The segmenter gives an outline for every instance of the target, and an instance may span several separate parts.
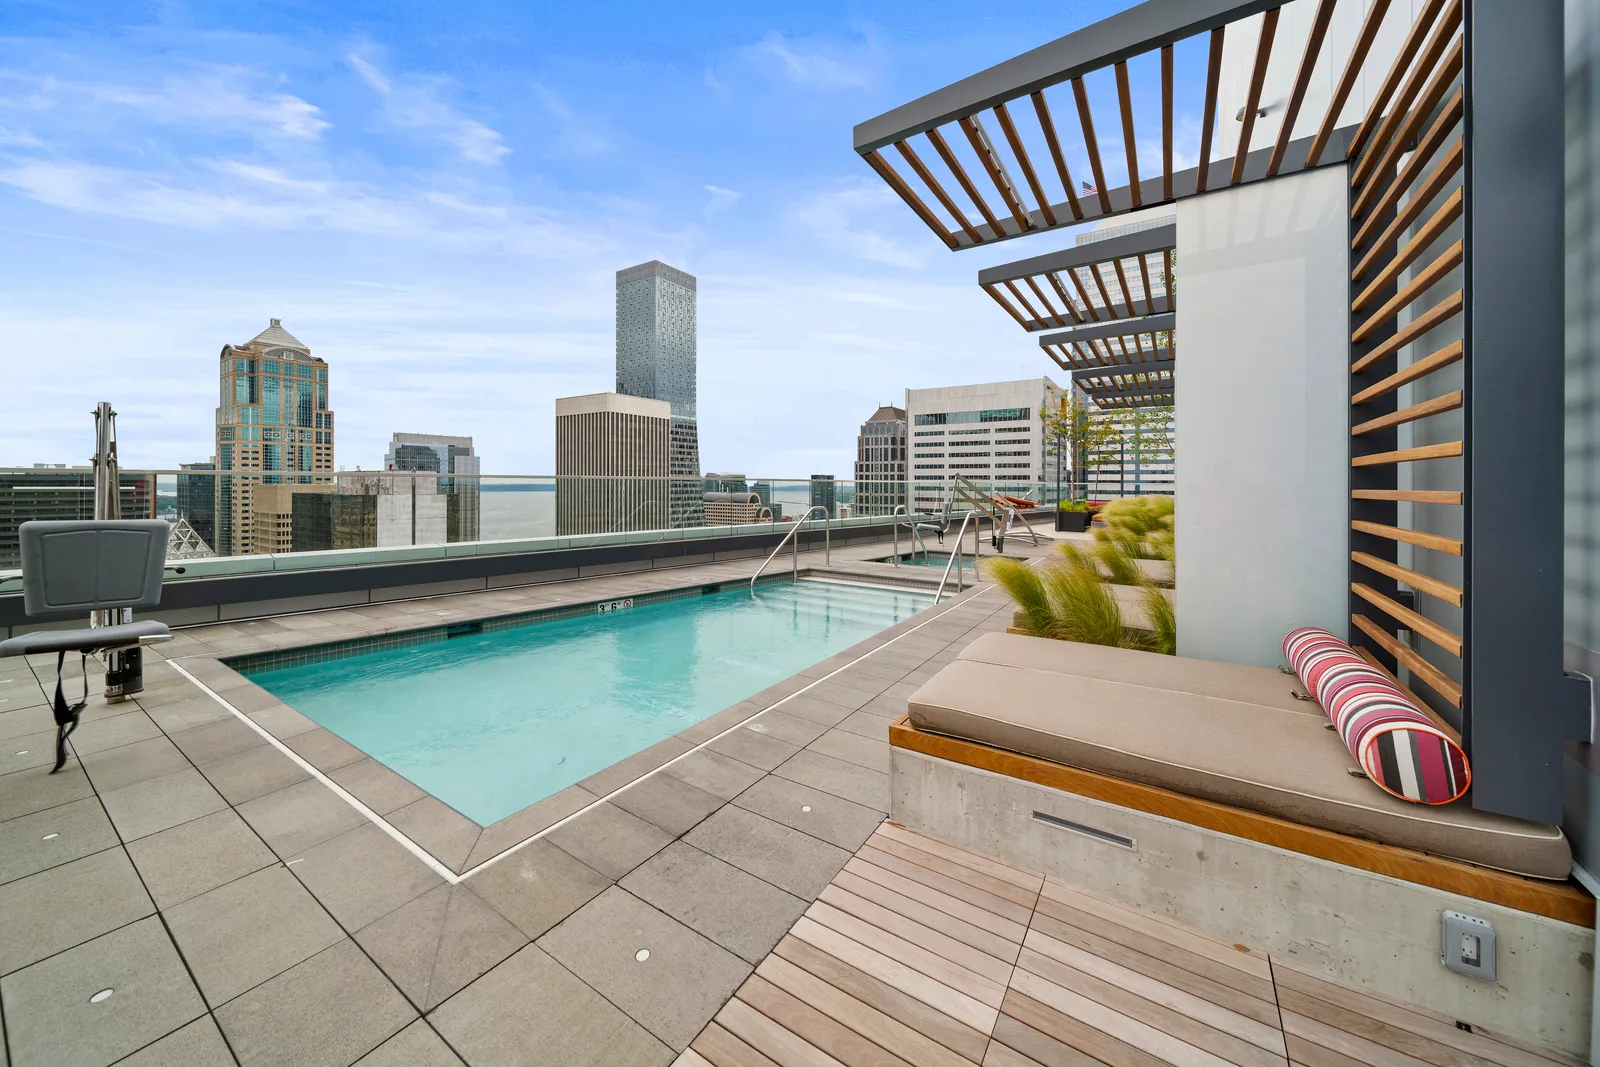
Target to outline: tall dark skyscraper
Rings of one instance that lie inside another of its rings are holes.
[[[670,525],[676,527],[698,526],[703,523],[696,404],[697,327],[696,322],[697,283],[694,276],[656,260],[616,272],[616,391],[621,394],[668,402],[671,410],[670,445]]]

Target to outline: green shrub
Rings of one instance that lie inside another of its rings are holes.
[[[1136,562],[1136,558],[1125,545],[1112,540],[1105,540],[1096,544],[1094,551],[1096,557],[1103,566],[1113,584],[1122,585],[1138,585],[1144,577]]]
[[[982,569],[984,576],[1000,585],[1014,601],[1021,616],[1022,627],[1035,637],[1058,637],[1055,616],[1039,573],[1021,560],[995,556],[983,562]]]
[[[1042,580],[1054,618],[1054,636],[1071,641],[1117,647],[1125,644],[1126,634],[1119,605],[1113,592],[1094,572],[1080,567],[1055,565],[1043,568]]]
[[[1141,594],[1141,604],[1151,624],[1152,635],[1150,650],[1168,655],[1176,655],[1177,626],[1174,606],[1161,589],[1153,585],[1146,585]]]
[[[1137,497],[1121,498],[1110,502],[1100,511],[1107,526],[1126,530],[1136,536],[1143,536],[1156,530],[1172,528],[1175,504],[1173,497],[1161,495],[1146,495]]]
[[[1057,511],[1077,513],[1086,512],[1090,510],[1088,502],[1081,500],[1064,501],[1058,501]]]

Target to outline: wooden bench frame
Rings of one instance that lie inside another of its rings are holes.
[[[975,742],[917,729],[905,714],[888,728],[891,746],[1108,803],[1393,878],[1592,929],[1596,919],[1596,899],[1574,881],[1554,882],[1506,873],[1410,849],[1378,843],[1090,771],[1082,770]]]

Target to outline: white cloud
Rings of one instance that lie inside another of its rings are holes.
[[[843,248],[861,258],[903,267],[923,266],[933,251],[931,233],[928,244],[910,244],[887,236],[875,229],[870,222],[858,223],[858,216],[899,218],[904,214],[903,205],[885,186],[862,179],[857,179],[812,195],[800,203],[793,211],[793,221],[817,238]]]
[[[704,187],[710,197],[704,209],[704,214],[709,217],[718,213],[733,205],[741,196],[741,192],[707,183]]]
[[[262,87],[267,78],[243,68],[196,64],[183,73],[166,75],[154,84],[119,84],[7,75],[5,80],[20,81],[29,87],[24,96],[0,100],[0,110],[45,113],[58,123],[67,115],[81,121],[102,121],[121,110],[136,112],[142,119],[162,125],[245,131],[258,139],[283,138],[315,141],[329,126],[319,107],[295,95]],[[23,129],[24,144],[39,144]]]
[[[813,38],[789,38],[773,29],[758,42],[744,49],[744,53],[767,69],[800,86],[828,90],[850,89],[867,87],[877,79],[879,56],[875,42],[868,36],[861,44],[845,45]]]
[[[26,128],[10,128],[0,125],[0,146],[31,147],[41,147],[43,142],[35,136]]]
[[[0,170],[0,185],[8,185],[39,202],[70,211],[121,217],[195,230],[242,228],[279,231],[318,230],[404,239],[415,245],[459,250],[500,251],[544,260],[614,249],[613,237],[536,206],[494,201],[480,202],[447,190],[399,190],[392,192],[335,177],[297,175],[281,167],[221,158],[192,171],[158,172],[116,168],[85,163],[25,160]]]
[[[465,161],[485,165],[495,165],[512,151],[500,133],[482,122],[467,116],[443,98],[450,85],[448,78],[409,76],[397,82],[389,77],[368,56],[353,52],[346,58],[353,70],[383,98],[385,117],[398,127],[428,132],[456,150]]]

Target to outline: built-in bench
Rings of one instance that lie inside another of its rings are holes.
[[[1400,801],[1354,773],[1355,763],[1318,704],[1297,695],[1299,680],[1274,670],[1005,634],[983,636],[908,699],[907,716],[891,728],[893,818],[910,827],[1165,914],[1223,937],[1266,948],[1325,973],[1553,1048],[1586,1052],[1595,900],[1570,879],[1570,851],[1559,829],[1477,811],[1463,803],[1434,808]],[[1499,936],[1498,977],[1493,983],[1459,976],[1440,966],[1440,913],[1448,908],[1490,920]]]

